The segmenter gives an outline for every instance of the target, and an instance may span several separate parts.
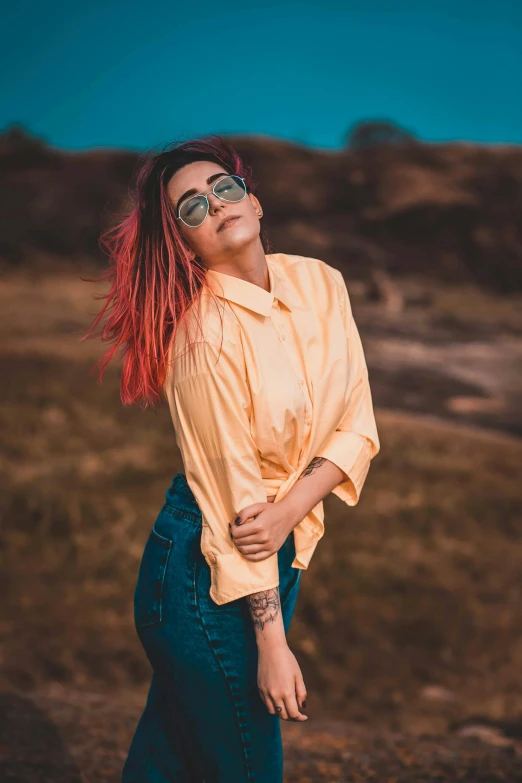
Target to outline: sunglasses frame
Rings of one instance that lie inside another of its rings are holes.
[[[209,195],[212,191],[216,197],[227,203],[238,203],[244,199],[247,194],[247,187],[245,183],[245,178],[241,177],[238,175],[232,175],[228,174],[221,177],[214,182],[212,187],[208,191],[195,194],[184,200],[178,209],[178,216],[176,216],[176,220],[180,220],[188,227],[193,228],[197,228],[201,226],[208,216],[210,208],[210,204],[208,198],[208,193]],[[185,222],[180,215],[181,207],[190,200],[202,196],[206,199],[207,210],[206,214],[202,221],[196,226],[192,226]],[[215,192],[214,188],[224,179],[229,178],[230,177],[240,179],[243,183],[244,193],[241,199],[233,201],[224,198]]]

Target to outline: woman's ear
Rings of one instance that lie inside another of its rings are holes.
[[[263,212],[259,201],[256,196],[250,193],[249,195],[254,208],[256,213],[258,217],[262,217]]]

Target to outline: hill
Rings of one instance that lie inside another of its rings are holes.
[[[274,252],[291,252],[324,258],[352,276],[369,281],[374,270],[384,270],[393,277],[415,276],[453,284],[470,283],[501,294],[522,290],[522,151],[520,147],[484,146],[464,143],[428,144],[401,135],[372,138],[371,128],[354,135],[344,150],[328,153],[264,137],[229,137],[231,141],[253,170]],[[0,211],[2,215],[0,265],[10,267],[30,264],[43,267],[105,261],[98,246],[99,233],[126,204],[129,183],[138,163],[138,154],[102,148],[74,154],[52,148],[16,126],[0,135]]]

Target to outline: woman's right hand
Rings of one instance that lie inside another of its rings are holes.
[[[258,686],[261,697],[271,714],[279,715],[284,720],[304,721],[309,718],[299,710],[306,706],[306,690],[300,668],[296,658],[285,642],[279,645],[267,644],[259,647],[258,664]]]

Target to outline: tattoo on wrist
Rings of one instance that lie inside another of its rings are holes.
[[[263,629],[268,623],[275,622],[281,610],[279,587],[246,596],[250,612],[255,628]]]
[[[326,461],[327,458],[315,457],[309,464],[299,477],[298,480],[306,476],[310,475],[321,465]]]

